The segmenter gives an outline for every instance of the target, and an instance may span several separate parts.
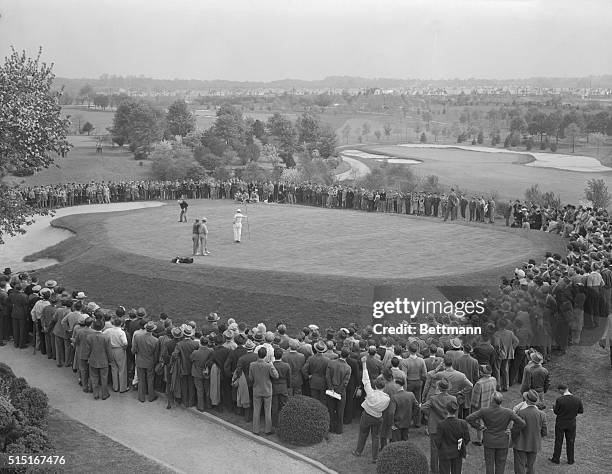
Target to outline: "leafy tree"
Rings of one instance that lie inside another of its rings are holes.
[[[556,139],[555,142],[558,143],[559,136],[561,124],[563,120],[562,114],[559,110],[547,115],[545,122],[545,132],[550,136],[555,136]]]
[[[423,143],[427,143],[427,137],[425,133],[426,132],[423,132],[420,137],[420,142]]]
[[[337,139],[336,134],[334,130],[331,126],[327,125],[319,126],[319,135],[317,139],[316,146],[322,158],[327,158],[333,154],[337,145]]]
[[[604,180],[602,179],[597,179],[593,178],[588,181],[585,190],[585,195],[586,199],[592,202],[595,209],[606,209],[609,207],[611,198]]]
[[[606,136],[602,133],[598,132],[592,134],[591,138],[592,142],[596,144],[597,150],[597,154],[599,154],[600,145],[605,144],[606,140]]]
[[[529,134],[534,135],[540,135],[540,141],[542,144],[544,132],[546,134],[546,123],[547,117],[545,113],[539,111],[529,116],[527,129]]]
[[[264,145],[261,151],[260,158],[261,162],[267,162],[272,163],[273,167],[277,167],[282,161],[277,149],[274,145],[268,144],[270,145]]]
[[[362,134],[366,139],[367,141],[368,137],[368,136],[371,131],[371,127],[369,123],[370,122],[364,122],[362,126]]]
[[[166,180],[172,180],[190,178],[197,178],[205,176],[204,168],[200,164],[194,160],[194,154],[187,148],[180,145],[173,145],[168,142],[160,142],[154,148],[150,156],[152,163],[152,171],[157,179]]]
[[[298,143],[305,145],[309,152],[317,142],[319,135],[320,122],[318,117],[311,113],[305,112],[296,120],[296,127],[298,134]]]
[[[261,151],[261,146],[256,143],[251,143],[245,147],[244,153],[244,157],[246,161],[246,163],[251,162],[255,162],[259,159]]]
[[[261,139],[264,136],[265,132],[265,128],[264,124],[261,120],[257,119],[253,122],[252,127],[252,133],[257,139]]]
[[[532,137],[528,137],[525,141],[526,150],[529,151],[531,151],[534,145],[534,141]]]
[[[347,145],[348,143],[349,137],[351,132],[351,128],[350,124],[347,123],[342,129],[341,133],[346,142]]]
[[[54,76],[52,66],[40,61],[41,49],[35,58],[28,58],[25,52],[19,53],[12,49],[0,67],[0,179],[8,173],[32,173],[53,164],[54,155],[65,155],[71,147],[66,138],[70,124],[69,120],[61,117],[61,107],[59,103],[62,91],[53,89]],[[34,216],[40,213],[39,209],[30,206],[15,189],[0,181],[0,243],[4,243],[3,236],[7,234],[12,236],[26,231],[22,227],[32,224]]]
[[[241,113],[236,107],[229,105],[222,105],[217,112],[217,117],[212,130],[215,135],[223,140],[228,145],[236,150],[245,143],[246,135],[246,126]]]
[[[109,95],[101,94],[96,94],[93,98],[93,102],[95,107],[99,107],[103,109],[105,109],[109,106],[110,100],[108,96]]]
[[[268,119],[266,127],[272,139],[272,143],[276,146],[279,151],[279,154],[287,166],[290,167],[295,166],[295,162],[293,158],[293,154],[296,150],[296,147],[298,135],[296,129],[291,121],[287,117],[283,116],[279,113],[276,113]]]
[[[439,136],[441,132],[441,128],[440,124],[436,123],[433,123],[431,126],[431,133],[433,134],[435,142],[437,142],[438,136]]]
[[[87,133],[88,137],[90,134],[90,133],[94,128],[93,124],[92,124],[88,121],[83,124],[81,131],[83,133]]]
[[[254,162],[249,162],[245,167],[241,174],[242,179],[247,182],[254,182],[261,181],[265,180],[269,178],[269,174],[260,166]]]
[[[392,131],[392,125],[388,122],[383,125],[383,130],[386,137],[389,138]]]
[[[381,136],[382,136],[382,132],[380,130],[376,130],[374,133],[375,136],[377,141],[380,142]]]
[[[572,153],[576,152],[575,151],[575,140],[580,134],[580,130],[579,126],[575,123],[574,124],[573,122],[568,125],[565,128],[564,132],[564,136],[571,139],[572,143]]]
[[[111,131],[114,141],[119,144],[129,143],[129,148],[134,154],[137,159],[147,158],[153,148],[154,143],[158,141],[162,138],[161,115],[159,111],[155,109],[147,102],[140,100],[138,101],[129,99],[120,104],[116,110]]]
[[[88,106],[89,109],[91,106],[92,98],[94,95],[94,91],[91,85],[87,84],[83,85],[85,86],[82,86],[79,92],[79,96],[81,99],[81,103],[82,103],[87,100]]]
[[[185,137],[186,135],[195,130],[196,122],[195,117],[188,107],[187,103],[183,100],[177,100],[170,105],[166,115],[165,134],[166,138],[177,136]]]
[[[524,118],[523,118],[519,116],[513,118],[510,123],[510,131],[512,132],[516,132],[523,133],[528,130],[527,129],[527,124]]]
[[[481,129],[478,133],[477,138],[477,143],[479,144],[483,144],[484,140],[484,135],[482,130]]]

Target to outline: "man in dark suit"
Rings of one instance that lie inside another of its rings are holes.
[[[538,401],[538,393],[534,390],[530,390],[523,394],[526,404],[526,406],[518,411],[518,415],[525,421],[526,427],[521,430],[516,430],[516,435],[513,435],[514,467],[515,474],[529,474],[534,472],[534,466],[537,455],[541,447],[541,438],[547,435],[547,430],[546,415],[535,406]]]
[[[326,397],[325,393],[326,387],[326,372],[329,361],[329,359],[323,356],[323,353],[327,351],[327,345],[322,341],[318,341],[314,346],[316,353],[311,357],[309,357],[302,369],[302,374],[305,380],[309,380],[310,390],[311,397],[317,399],[326,405]]]
[[[248,378],[251,382],[253,386],[253,433],[259,434],[261,415],[261,409],[263,404],[265,421],[264,434],[268,435],[272,433],[272,425],[271,406],[273,390],[272,387],[272,380],[279,377],[278,372],[272,363],[266,362],[267,350],[265,347],[260,347],[257,354],[258,360],[250,364]]]
[[[8,309],[10,312],[13,328],[13,338],[15,347],[22,348],[26,348],[27,344],[27,316],[28,298],[22,290],[22,285],[18,283],[13,286],[13,291],[9,292],[8,297]]]
[[[448,390],[450,385],[447,379],[443,378],[436,383],[437,392],[421,405],[421,410],[427,417],[428,424],[427,428],[430,436],[430,464],[432,473],[439,473],[439,461],[437,444],[434,442],[437,435],[439,425],[443,419],[447,416],[447,406],[450,401],[458,402],[455,396],[449,395]]]
[[[556,416],[554,453],[550,461],[556,464],[560,464],[560,459],[563,443],[563,438],[565,435],[566,443],[566,449],[568,464],[574,464],[575,460],[574,455],[574,445],[576,434],[576,418],[578,414],[584,413],[582,401],[576,396],[570,393],[566,384],[559,384],[557,388],[562,395],[556,399],[553,410]]]
[[[302,370],[301,370],[305,363],[305,355],[297,351],[299,347],[299,341],[296,339],[291,339],[288,341],[289,349],[282,357],[282,361],[286,362],[290,366],[291,372],[291,380],[289,388],[289,395],[301,395],[303,382],[302,374]]]
[[[436,435],[434,441],[438,449],[439,463],[439,470],[440,474],[460,474],[462,470],[462,465],[463,459],[466,455],[466,447],[470,440],[469,427],[466,421],[457,418],[457,414],[459,406],[456,401],[452,400],[447,403],[446,408],[448,415],[438,426]]]
[[[152,333],[158,328],[154,322],[148,321],[145,326],[146,333],[139,337],[134,339],[131,350],[135,356],[135,362],[138,378],[138,398],[140,402],[145,402],[145,396],[148,395],[148,399],[151,403],[156,400],[157,396],[154,389],[154,382],[155,374],[154,369],[159,357],[160,346],[159,341]]]
[[[112,358],[112,351],[110,338],[101,332],[104,326],[104,322],[100,320],[95,320],[92,325],[93,333],[87,336],[83,355],[88,359],[91,384],[94,399],[99,399],[101,394],[102,400],[106,399],[110,396],[107,385],[109,365]]]
[[[472,347],[470,344],[463,344],[463,355],[454,361],[453,366],[455,369],[463,373],[473,386],[479,379],[479,365],[477,360],[471,355]],[[460,406],[459,417],[463,419],[470,413],[470,409],[471,393],[465,397],[465,403]]]
[[[252,382],[249,377],[250,364],[258,360],[258,355],[253,352],[255,345],[251,339],[248,339],[245,344],[246,353],[238,359],[233,376],[233,380],[237,380],[244,374],[249,390],[250,406],[244,409],[245,419],[247,423],[252,421],[253,412],[252,408],[253,395]]]
[[[330,431],[339,434],[343,434],[344,416],[344,412],[347,400],[347,388],[351,374],[351,369],[346,360],[350,356],[350,351],[346,348],[341,350],[340,358],[329,362],[326,371],[326,385],[328,390],[332,390],[341,396],[340,400],[331,396],[327,396],[327,405],[330,415]]]
[[[413,392],[404,390],[404,379],[398,379],[394,381],[401,389],[391,397],[390,403],[388,409],[388,415],[392,421],[392,442],[399,441],[404,441],[408,440],[409,428],[412,422],[413,414],[419,405]]]
[[[189,356],[192,363],[191,372],[196,390],[197,404],[196,404],[198,411],[203,412],[206,406],[210,406],[209,395],[206,389],[209,385],[205,384],[204,373],[208,361],[212,353],[212,349],[208,347],[208,341],[207,337],[203,336],[200,339],[200,347]]]
[[[356,391],[361,382],[361,377],[359,359],[359,353],[351,352],[350,356],[346,359],[347,363],[351,369],[351,373],[346,391],[347,397],[343,419],[344,424],[348,424],[352,423],[356,411],[361,402],[360,398],[355,397]],[[353,344],[358,347],[357,343]]]
[[[272,387],[273,391],[272,396],[272,404],[271,408],[272,416],[272,423],[275,428],[277,426],[279,413],[287,402],[292,377],[291,368],[288,363],[282,361],[283,351],[279,346],[274,349],[274,360],[273,364],[279,375],[278,379],[272,379]]]
[[[518,428],[522,428],[527,425],[521,418],[510,409],[504,408],[501,405],[503,401],[503,395],[499,392],[494,392],[490,406],[478,410],[467,416],[466,421],[473,426],[476,430],[484,432],[483,439],[486,474],[503,474],[505,467],[508,452],[509,438],[507,430],[510,422],[513,421]]]

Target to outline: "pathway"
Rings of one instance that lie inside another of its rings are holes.
[[[155,402],[138,403],[135,391],[122,394],[111,393],[111,397],[105,401],[94,401],[92,396],[82,392],[71,369],[57,368],[54,362],[39,354],[33,355],[31,348],[19,350],[9,344],[0,348],[0,361],[10,366],[17,376],[25,377],[32,386],[38,387],[47,393],[50,405],[60,410],[84,424],[135,451],[177,472],[190,473],[213,472],[241,472],[264,473],[283,471],[294,473],[318,473],[322,472],[310,464],[286,455],[276,449],[257,442],[214,423],[202,419],[190,411],[180,408],[167,410],[162,396]]]

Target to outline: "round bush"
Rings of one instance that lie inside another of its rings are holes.
[[[377,473],[380,474],[429,474],[429,466],[427,456],[413,444],[407,441],[393,442],[387,445],[379,454],[376,465]]]
[[[29,388],[29,384],[27,382],[23,377],[11,379],[11,383],[9,392],[10,398],[13,403],[14,404],[19,395],[26,389]]]
[[[48,396],[41,390],[33,386],[22,391],[13,402],[14,407],[22,412],[27,422],[27,424],[38,427],[46,427],[48,414]]]
[[[327,434],[330,424],[330,419],[328,410],[321,402],[313,398],[299,395],[290,398],[279,414],[278,434],[281,440],[294,445],[311,445],[321,442]]]
[[[0,379],[12,379],[16,378],[15,374],[9,366],[5,364],[0,362]]]

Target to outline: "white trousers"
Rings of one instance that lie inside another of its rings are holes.
[[[234,241],[239,241],[241,240],[241,236],[242,224],[240,223],[236,223],[238,224],[233,224]]]

